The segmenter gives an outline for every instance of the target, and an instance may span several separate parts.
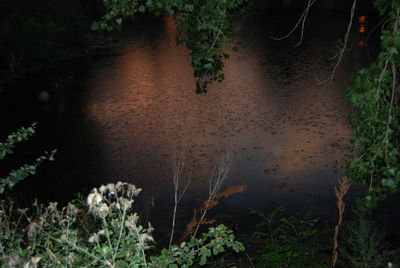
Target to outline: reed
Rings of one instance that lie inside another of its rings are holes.
[[[343,199],[350,187],[350,182],[348,178],[347,177],[343,177],[338,180],[339,186],[339,188],[335,187],[335,194],[337,199],[338,217],[338,221],[335,227],[335,232],[333,238],[333,245],[332,260],[331,267],[335,267],[336,263],[338,259],[338,254],[337,249],[339,245],[338,236],[340,228],[342,224],[344,211],[345,211],[345,203]]]

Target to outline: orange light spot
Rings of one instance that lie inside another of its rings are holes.
[[[360,33],[365,33],[366,31],[366,26],[364,25],[360,25],[359,30]]]
[[[358,23],[363,24],[361,23],[366,23],[367,21],[367,16],[361,15],[363,16],[359,16],[358,19]]]
[[[361,47],[365,46],[365,41],[364,40],[360,40],[357,42],[357,46]]]

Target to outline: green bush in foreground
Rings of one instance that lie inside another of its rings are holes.
[[[365,268],[385,267],[390,261],[396,263],[398,262],[398,256],[396,259],[394,252],[390,252],[390,244],[385,241],[385,233],[380,229],[375,221],[365,213],[355,210],[354,216],[349,222],[344,225],[344,231],[342,240],[343,242],[341,249],[343,257],[342,261],[345,267]]]
[[[56,203],[50,203],[47,207],[34,203],[33,210],[23,209],[15,209],[12,203],[0,199],[0,267],[7,267],[88,267],[188,267],[194,264],[204,265],[211,262],[213,257],[219,255],[228,249],[238,252],[245,250],[243,244],[236,241],[232,231],[221,225],[210,229],[199,238],[191,237],[189,241],[183,242],[179,245],[173,245],[159,254],[155,253],[152,233],[153,229],[150,225],[146,228],[139,224],[139,216],[132,211],[133,199],[142,191],[131,184],[119,182],[115,184],[110,184],[93,189],[84,202],[70,203],[65,207],[59,208]],[[24,165],[0,179],[0,196],[7,188],[11,190],[15,185],[30,175],[35,174],[38,166],[45,160],[53,160],[54,151],[36,159],[34,163]],[[29,139],[35,132],[36,124],[26,128],[21,128],[7,137],[6,141],[0,144],[0,160],[4,159],[6,155],[13,153],[16,143]]]
[[[322,233],[315,226],[319,219],[312,219],[308,213],[302,217],[291,216],[285,217],[278,216],[285,210],[281,207],[279,207],[272,212],[267,214],[254,209],[249,212],[255,214],[261,218],[260,222],[257,226],[263,229],[252,233],[252,238],[256,239],[260,244],[260,248],[257,252],[255,259],[257,263],[257,267],[263,267],[267,268],[274,267],[297,267],[301,268],[308,267],[328,267],[328,260],[329,255],[326,254],[326,247],[322,247],[317,243]]]

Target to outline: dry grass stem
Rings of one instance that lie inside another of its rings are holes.
[[[204,218],[206,211],[211,209],[215,207],[219,202],[222,197],[227,197],[231,195],[236,193],[243,192],[247,187],[247,185],[238,185],[234,186],[228,187],[225,191],[213,194],[209,199],[205,200],[199,209],[195,209],[193,217],[187,225],[184,233],[181,239],[182,242],[187,239],[191,235],[195,236],[196,232],[200,225],[212,224],[216,220],[209,220]]]
[[[350,187],[350,182],[348,178],[347,177],[343,177],[338,180],[339,186],[339,190],[336,186],[335,189],[335,193],[337,200],[338,216],[338,222],[336,226],[335,227],[335,232],[333,238],[333,245],[332,260],[331,267],[335,267],[336,263],[338,259],[338,254],[337,249],[339,245],[338,240],[338,238],[339,230],[343,220],[343,216],[345,209],[345,204],[343,200],[344,197]]]

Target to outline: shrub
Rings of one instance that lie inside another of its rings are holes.
[[[317,244],[321,232],[314,226],[319,220],[311,218],[308,213],[302,217],[291,216],[286,218],[282,217],[277,220],[277,216],[285,210],[281,207],[268,214],[263,213],[254,209],[250,212],[257,215],[261,218],[261,222],[256,226],[264,228],[263,230],[252,233],[252,237],[260,243],[261,247],[257,252],[257,256],[255,259],[257,263],[257,267],[264,267],[268,268],[273,267],[328,267],[327,263],[328,259],[324,253],[324,248]]]

